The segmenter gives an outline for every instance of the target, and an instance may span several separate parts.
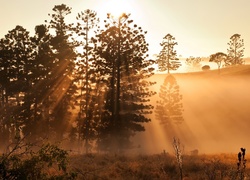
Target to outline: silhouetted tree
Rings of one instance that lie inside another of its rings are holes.
[[[210,55],[210,57],[209,62],[213,62],[217,63],[218,67],[218,70],[220,74],[220,70],[223,60],[224,62],[225,63],[227,59],[227,55],[225,53],[221,52],[217,52],[217,53]]]
[[[5,44],[9,42],[5,39],[1,39],[0,42],[0,77],[1,75],[0,82],[0,88],[1,92],[0,97],[1,97],[0,110],[0,137],[1,135],[0,143],[4,146],[8,145],[11,141],[13,141],[15,134],[15,129],[11,128],[15,125],[11,117],[15,114],[11,111],[12,108],[16,106],[16,100],[14,95],[14,91],[11,79],[12,79],[14,73],[12,73],[11,67],[10,63],[12,59],[12,50],[7,46],[9,45]]]
[[[50,30],[55,30],[56,35],[52,37],[50,42],[52,46],[53,54],[53,62],[52,67],[48,81],[50,82],[50,87],[49,100],[50,104],[49,108],[50,114],[50,119],[49,119],[51,130],[52,137],[58,140],[62,140],[63,136],[67,129],[69,129],[71,116],[71,112],[69,111],[74,105],[72,100],[74,94],[76,90],[76,87],[72,78],[72,73],[74,72],[76,55],[73,42],[69,41],[72,35],[72,24],[66,24],[65,19],[66,16],[71,13],[71,8],[63,4],[60,5],[56,5],[53,9],[54,13],[50,15],[51,19],[49,25]]]
[[[50,85],[50,80],[51,80],[50,76],[53,64],[53,53],[51,48],[50,41],[52,36],[49,34],[48,29],[45,25],[37,25],[35,28],[35,36],[31,38],[33,44],[33,48],[35,52],[34,62],[32,67],[30,67],[32,79],[32,85],[33,83],[32,90],[29,94],[29,98],[33,99],[31,119],[25,123],[25,125],[22,129],[24,134],[29,134],[26,139],[30,141],[35,140],[46,137],[48,135],[50,127],[49,124],[49,111],[48,113],[49,101]]]
[[[160,71],[166,71],[166,69],[169,74],[170,72],[170,70],[177,70],[181,65],[181,63],[177,60],[179,60],[177,57],[176,51],[174,50],[174,46],[177,45],[177,42],[175,42],[175,38],[170,34],[167,34],[163,39],[162,43],[159,44],[162,46],[162,49],[157,57],[157,61],[156,61],[158,65]]]
[[[81,39],[78,46],[82,48],[82,53],[79,53],[80,58],[77,60],[76,64],[77,70],[75,74],[76,81],[79,85],[78,84],[79,89],[77,92],[77,100],[79,108],[78,119],[77,117],[79,138],[80,141],[85,140],[85,144],[86,152],[88,154],[90,146],[90,141],[95,139],[97,134],[96,133],[97,124],[95,116],[96,107],[98,102],[96,96],[97,88],[99,87],[98,76],[98,72],[97,74],[98,69],[95,65],[96,56],[95,53],[96,40],[89,35],[97,32],[94,31],[99,29],[98,26],[99,20],[95,11],[93,11],[88,9],[83,12],[78,13],[77,18],[76,16],[77,22],[77,26],[75,27],[75,31],[77,35],[77,39]]]
[[[184,121],[183,114],[183,106],[181,100],[182,100],[182,96],[180,94],[179,85],[178,85],[176,80],[173,75],[167,75],[162,86],[161,86],[159,94],[159,99],[156,103],[155,113],[157,121],[158,119],[166,128],[166,129],[168,136],[173,136],[174,130],[174,123],[176,124],[180,124]]]
[[[33,73],[31,68],[34,64],[34,53],[33,44],[30,39],[29,32],[21,26],[16,26],[16,28],[8,32],[4,39],[1,40],[1,52],[2,56],[1,58],[0,67],[2,67],[0,71],[1,76],[2,106],[1,112],[2,116],[2,122],[6,132],[12,134],[11,138],[10,135],[7,141],[12,141],[14,137],[20,136],[21,129],[25,124],[27,122],[31,120],[32,116],[33,107],[32,107],[34,100],[30,95],[33,84]]]
[[[146,115],[151,113],[153,106],[149,104],[149,97],[155,93],[148,90],[148,87],[154,83],[145,80],[152,75],[153,68],[149,68],[154,62],[146,59],[147,55],[148,45],[145,40],[145,33],[142,28],[135,25],[131,26],[132,21],[127,14],[123,14],[115,21],[112,16],[108,16],[108,21],[106,21],[106,29],[99,36],[99,54],[102,59],[97,63],[101,66],[100,68],[102,79],[106,83],[107,93],[104,102],[104,110],[102,114],[102,127],[99,134],[98,145],[99,149],[115,151],[130,147],[130,137],[134,135],[138,131],[145,131],[142,123],[151,121],[149,120]]]
[[[244,63],[243,59],[244,53],[244,40],[242,39],[240,34],[234,34],[234,35],[230,37],[230,42],[228,43],[229,47],[227,50],[228,54],[228,58],[226,62],[226,65],[240,65]]]

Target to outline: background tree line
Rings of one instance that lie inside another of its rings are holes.
[[[230,66],[241,65],[245,63],[243,59],[244,53],[244,40],[242,39],[240,34],[235,34],[230,37],[230,40],[228,44],[227,54],[223,52],[218,52],[211,55],[209,60],[210,62],[214,62],[216,63],[218,67],[218,71],[220,72],[221,66],[226,67]]]
[[[148,80],[154,73],[153,65],[158,64],[159,70],[164,71],[177,70],[181,65],[177,58],[174,48],[177,44],[174,37],[168,33],[163,39],[162,48],[156,61],[147,59],[148,44],[145,39],[146,31],[134,23],[128,14],[122,14],[118,19],[109,14],[106,19],[104,28],[102,29],[96,12],[88,9],[77,14],[75,23],[66,23],[65,17],[71,14],[71,8],[64,4],[54,6],[53,13],[49,14],[50,20],[46,20],[44,24],[35,26],[35,35],[31,36],[27,30],[19,25],[7,33],[4,38],[0,39],[0,96],[1,100],[0,107],[0,138],[1,147],[5,147],[23,136],[27,136],[27,141],[36,141],[46,137],[50,142],[63,141],[69,146],[84,147],[87,153],[94,147],[99,150],[110,151],[119,151],[133,146],[130,138],[138,132],[145,130],[143,123],[151,122],[147,115],[153,113],[153,107],[149,100],[156,92],[151,91],[149,87],[156,83]],[[169,75],[162,86],[159,103],[156,109],[156,117],[164,124],[169,124],[171,119],[179,123],[183,121],[181,97],[177,83],[173,76]],[[229,58],[229,62],[237,64],[243,62],[236,58]],[[234,51],[239,47],[235,45]],[[170,88],[169,92],[164,88]],[[232,39],[233,43],[237,43]]]
[[[151,121],[146,115],[152,113],[153,106],[149,102],[149,98],[156,93],[148,89],[154,83],[147,80],[153,73],[152,60],[146,60],[147,56],[148,45],[145,40],[145,32],[130,19],[129,15],[124,14],[117,19],[111,16],[106,17],[104,30],[100,28],[96,12],[88,10],[78,13],[75,23],[66,23],[65,17],[71,13],[71,8],[63,4],[54,6],[53,11],[46,23],[35,27],[35,35],[31,36],[26,29],[18,25],[0,40],[0,72],[1,78],[0,82],[1,100],[0,107],[1,111],[0,124],[1,148],[24,136],[29,141],[36,141],[45,137],[52,142],[64,140],[69,145],[84,146],[87,153],[94,145],[100,150],[117,151],[131,146],[130,137],[137,132],[145,130],[143,123]]]

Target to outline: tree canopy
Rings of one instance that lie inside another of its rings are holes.
[[[175,41],[175,39],[171,34],[167,34],[163,39],[162,43],[159,44],[162,46],[162,49],[157,57],[157,61],[156,61],[158,65],[159,71],[166,71],[167,69],[167,73],[170,73],[170,70],[177,70],[181,65],[181,64],[178,60],[176,51],[174,49],[175,45],[179,44]]]
[[[34,141],[46,137],[52,142],[66,140],[66,144],[75,145],[84,144],[87,153],[94,147],[107,151],[117,151],[131,146],[130,138],[138,132],[145,130],[143,124],[150,121],[148,114],[152,113],[153,106],[149,102],[150,97],[156,93],[148,89],[155,82],[150,82],[148,78],[153,75],[153,60],[147,60],[148,45],[145,38],[146,31],[144,31],[130,19],[129,15],[123,14],[118,20],[109,15],[106,20],[104,29],[100,29],[98,15],[90,9],[77,14],[76,23],[68,23],[64,20],[71,12],[71,8],[64,4],[54,6],[53,13],[49,14],[50,20],[46,20],[45,24],[35,26],[35,36],[30,36],[29,32],[21,26],[17,26],[6,35],[0,42],[0,73],[2,77],[0,81],[1,101],[0,131],[1,137],[0,142],[6,145],[10,142],[14,142],[16,138],[27,135],[27,140]]]
[[[227,49],[228,55],[228,59],[227,57],[226,65],[240,65],[244,63],[243,59],[244,53],[244,40],[242,39],[240,34],[235,34],[231,36],[230,39],[229,44],[228,42],[229,48]]]

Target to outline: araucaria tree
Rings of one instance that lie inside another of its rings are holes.
[[[159,44],[162,46],[162,49],[157,57],[157,62],[159,70],[160,71],[166,71],[167,69],[167,73],[170,73],[170,70],[177,70],[181,65],[181,64],[178,58],[177,59],[177,54],[175,50],[174,49],[175,45],[177,45],[177,42],[175,42],[175,38],[170,34],[167,34],[163,39],[162,43]]]
[[[176,80],[173,75],[169,74],[165,79],[163,84],[160,89],[159,96],[159,101],[156,102],[156,106],[155,111],[156,118],[166,129],[166,133],[170,138],[171,139],[173,137],[174,133],[174,128],[175,130],[174,124],[180,124],[184,121],[183,114],[183,106],[181,100],[182,100],[182,96],[180,94],[179,85],[178,85]]]
[[[148,44],[145,39],[146,32],[130,20],[128,14],[123,14],[117,19],[109,16],[102,31],[98,26],[99,22],[94,11],[87,10],[77,15],[76,28],[73,23],[68,23],[64,20],[71,12],[71,8],[62,4],[54,6],[53,13],[49,14],[50,18],[46,25],[39,25],[35,27],[35,35],[30,37],[29,32],[21,26],[17,26],[6,35],[0,42],[0,140],[0,144],[6,145],[23,136],[29,135],[26,140],[30,142],[46,137],[52,142],[64,140],[68,143],[76,142],[77,138],[81,144],[85,144],[86,152],[90,151],[92,145],[97,145],[98,150],[115,151],[131,147],[131,138],[136,132],[144,131],[144,123],[151,121],[148,115],[152,113],[153,106],[149,102],[151,96],[155,94],[149,87],[155,83],[149,81],[149,77],[153,74],[154,70],[152,67],[155,62],[147,59]],[[77,38],[73,39],[75,34]]]
[[[228,58],[226,62],[226,65],[240,65],[244,63],[243,59],[244,53],[244,40],[242,39],[240,34],[234,34],[234,35],[230,37],[230,42],[228,43],[229,47],[227,50],[228,54]]]
[[[97,13],[94,11],[88,9],[83,12],[79,13],[76,18],[77,20],[77,26],[75,27],[75,31],[77,35],[77,40],[81,39],[78,45],[82,47],[81,52],[83,53],[79,53],[80,58],[77,60],[76,65],[75,81],[76,81],[78,85],[78,89],[76,94],[76,100],[78,107],[77,128],[79,144],[85,139],[85,145],[86,153],[88,153],[92,143],[96,136],[96,130],[98,122],[95,121],[99,119],[95,117],[96,107],[98,103],[97,99],[98,99],[97,95],[99,90],[100,82],[98,82],[98,75],[97,73],[98,69],[95,65],[96,56],[95,51],[96,42],[94,38],[90,34],[99,29],[98,26],[99,20],[97,17]]]
[[[112,16],[108,15],[108,19],[106,22],[106,28],[99,36],[99,53],[101,58],[98,64],[101,65],[100,69],[103,81],[106,83],[106,96],[104,100],[104,109],[102,115],[102,127],[99,132],[98,147],[100,150],[118,151],[129,147],[130,143],[130,137],[139,131],[145,131],[144,126],[141,124],[151,120],[145,115],[152,113],[151,111],[153,107],[149,102],[149,97],[155,93],[150,91],[148,87],[154,83],[145,80],[153,74],[153,68],[149,68],[154,62],[150,60],[146,60],[147,56],[148,45],[145,40],[145,33],[142,28],[135,25],[132,26],[132,22],[127,14],[122,14],[118,19],[114,19]]]
[[[47,118],[50,125],[50,130],[49,134],[51,139],[57,140],[57,141],[62,139],[66,133],[66,131],[70,129],[71,123],[70,125],[71,113],[70,108],[74,107],[73,106],[72,100],[76,88],[73,82],[72,78],[72,74],[75,67],[75,63],[76,55],[74,48],[74,44],[69,40],[71,36],[72,25],[65,22],[65,17],[71,13],[71,8],[63,4],[54,6],[53,10],[53,14],[50,14],[51,18],[49,22],[49,27],[51,31],[55,31],[55,36],[51,37],[50,43],[53,53],[53,61],[49,63],[51,63],[51,70],[48,75],[47,80],[49,83],[49,91],[46,100],[48,104],[47,111],[48,111],[46,119]]]
[[[29,32],[21,26],[17,25],[13,30],[9,31],[5,38],[0,40],[0,73],[1,77],[0,84],[0,99],[1,97],[0,106],[0,135],[3,137],[0,139],[0,143],[4,145],[14,141],[14,139],[21,136],[21,127],[25,125],[25,123],[33,120],[34,116],[34,99],[30,97],[32,87],[34,83],[34,69],[30,68],[34,66],[34,60],[35,54],[32,41],[30,39]]]

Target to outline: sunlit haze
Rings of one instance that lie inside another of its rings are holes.
[[[249,24],[250,15],[249,11],[250,5],[250,0],[208,0],[191,0],[187,1],[183,0],[176,1],[170,0],[157,0],[153,1],[137,0],[56,0],[50,1],[34,0],[24,0],[20,1],[12,0],[0,0],[1,4],[0,19],[1,28],[0,29],[0,39],[10,30],[14,29],[16,25],[21,25],[33,34],[35,26],[44,23],[44,21],[49,19],[48,13],[52,13],[52,7],[63,3],[73,8],[69,19],[72,23],[78,13],[87,9],[96,10],[102,23],[105,18],[107,13],[120,13],[124,11],[131,14],[130,18],[138,25],[142,27],[144,31],[147,31],[146,39],[149,44],[149,54],[152,58],[154,54],[158,54],[161,48],[159,44],[164,36],[169,33],[175,37],[178,44],[176,47],[177,55],[184,57],[194,56],[207,57],[212,54],[218,52],[223,52],[227,53],[229,39],[233,34],[237,33],[241,35],[245,42],[245,50],[244,57],[250,57],[250,22]]]
[[[110,13],[115,17],[119,17],[124,12],[136,15],[138,13],[132,9],[134,9],[133,5],[133,0],[109,0],[107,1],[101,1],[100,4],[97,5],[97,9],[96,11],[101,14],[105,14]]]
[[[250,0],[133,0],[18,0],[0,0],[1,7],[0,16],[0,38],[3,38],[7,33],[18,25],[23,26],[32,36],[36,25],[45,24],[45,20],[50,20],[49,14],[53,13],[52,9],[56,5],[65,4],[72,8],[72,13],[66,17],[66,21],[70,23],[75,23],[77,14],[88,9],[96,11],[102,26],[108,12],[117,17],[124,12],[130,14],[130,19],[145,31],[147,31],[146,40],[149,45],[149,49],[148,53],[149,57],[154,59],[161,50],[160,44],[166,34],[171,34],[175,39],[178,44],[175,48],[178,58],[182,57],[186,58],[191,56],[207,58],[212,54],[219,52],[227,53],[228,44],[232,35],[239,34],[244,41],[244,58],[250,58]],[[249,138],[249,113],[250,97],[249,92],[250,72],[249,67],[239,66],[235,69],[226,68],[222,68],[222,75],[214,71],[202,71],[199,66],[199,72],[191,72],[183,65],[179,71],[188,73],[176,73],[176,79],[180,88],[180,92],[183,99],[184,113],[184,122],[182,126],[176,127],[176,132],[182,139],[184,144],[189,144],[186,146],[187,152],[197,148],[204,152],[236,152],[240,146],[244,146],[250,149]],[[145,125],[146,132],[138,133],[135,137],[136,146],[150,153],[161,152],[166,148],[170,149],[171,144],[164,135],[164,130],[162,125],[156,120],[154,112],[149,117],[153,120]],[[151,80],[157,82],[150,90],[159,93],[165,78],[167,74],[156,73]],[[158,103],[159,94],[155,94],[151,99],[150,103],[154,106]],[[121,56],[119,52],[116,69],[118,73],[116,82],[118,82]],[[113,97],[119,97],[115,109],[119,109],[118,102],[121,101],[119,94]],[[219,68],[215,62],[212,62],[211,69]],[[110,92],[115,92],[113,86]],[[118,46],[120,51],[120,37]],[[238,72],[244,72],[243,76]],[[182,58],[182,63],[186,62]],[[117,92],[121,91],[117,87]],[[112,77],[113,83],[115,78]]]

